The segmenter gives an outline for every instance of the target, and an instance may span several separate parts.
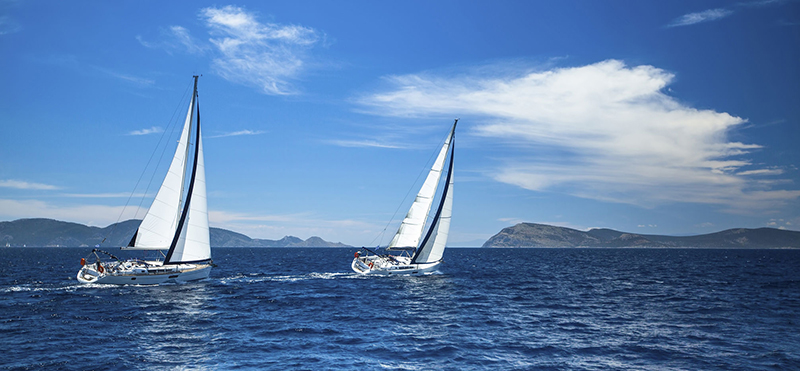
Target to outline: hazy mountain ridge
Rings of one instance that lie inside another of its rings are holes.
[[[0,222],[0,247],[8,244],[12,246],[47,247],[61,246],[70,247],[94,246],[99,244],[104,247],[117,247],[127,245],[142,220],[129,220],[113,224],[103,228],[88,226],[82,224],[41,218],[34,219],[23,219],[7,222]],[[279,240],[253,239],[243,234],[223,229],[210,227],[210,233],[211,247],[351,247],[341,243],[328,242],[319,237],[313,236],[305,240],[292,236],[286,236]]]
[[[483,247],[682,247],[717,248],[800,248],[800,232],[768,228],[749,229],[745,228],[730,229],[714,233],[691,236],[672,236],[639,234],[622,232],[610,229],[592,229],[586,232],[568,228],[532,223],[520,223],[514,226],[505,228],[485,242]]]

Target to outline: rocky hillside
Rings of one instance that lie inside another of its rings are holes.
[[[12,246],[44,247],[59,246],[70,247],[93,246],[97,245],[114,247],[127,245],[142,220],[130,220],[113,224],[103,228],[49,219],[21,219],[16,221],[6,222],[0,222],[0,247],[8,245]],[[279,240],[254,239],[239,233],[223,229],[211,227],[210,231],[211,247],[350,247],[346,244],[329,242],[317,237],[311,237],[306,240],[291,236],[287,236]]]
[[[505,228],[486,242],[482,247],[686,247],[709,248],[780,248],[785,247],[800,248],[800,232],[767,228],[749,229],[745,228],[731,229],[715,233],[692,236],[677,236],[647,235],[622,232],[610,229],[592,229],[586,232],[569,228],[533,223],[521,223],[511,227]]]

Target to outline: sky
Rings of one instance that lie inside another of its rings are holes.
[[[796,1],[363,1],[243,1],[226,3],[203,1],[0,1],[0,221],[43,217],[98,226],[143,216],[166,172],[193,75],[198,74],[211,227],[231,229],[254,238],[312,237],[359,246],[385,245],[392,237],[455,118],[460,118],[456,135],[454,202],[449,246],[478,246],[503,228],[522,222],[543,223],[579,229],[608,228],[639,234],[692,235],[743,227],[800,230],[800,2]]]

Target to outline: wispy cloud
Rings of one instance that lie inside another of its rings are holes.
[[[513,225],[514,225],[526,222],[525,221],[524,219],[512,217],[508,217],[504,218],[499,218],[496,220]]]
[[[758,8],[766,7],[785,3],[785,0],[763,0],[759,1],[741,2],[732,4],[728,7],[711,9],[693,13],[689,13],[675,19],[665,26],[668,28],[686,26],[702,23],[716,21],[730,16],[741,9]]]
[[[7,15],[0,15],[0,36],[14,33],[19,32],[22,28],[20,24],[14,19]]]
[[[238,131],[232,132],[211,136],[206,137],[208,138],[219,138],[224,137],[239,136],[248,135],[246,136],[263,134],[266,132],[264,131],[242,130]]]
[[[260,88],[264,93],[280,95],[294,93],[294,89],[288,80],[294,78],[304,67],[304,58],[306,50],[318,42],[321,37],[319,32],[311,28],[295,25],[283,25],[275,23],[262,23],[257,20],[255,14],[248,12],[242,8],[233,6],[227,6],[220,8],[211,7],[201,10],[201,17],[205,20],[211,36],[210,40],[219,54],[212,62],[220,75],[231,81]]]
[[[0,187],[9,188],[31,190],[57,190],[62,188],[60,187],[46,184],[29,182],[17,180],[0,180]]]
[[[137,135],[135,136],[142,135],[146,135],[163,132],[163,128],[154,126],[153,127],[139,130],[135,130],[128,133],[127,135]]]
[[[398,145],[385,143],[373,140],[328,140],[327,143],[342,147],[363,147],[399,149],[405,147]]]
[[[419,74],[388,77],[390,86],[383,91],[362,97],[359,102],[374,114],[401,117],[450,116],[454,115],[471,116],[473,135],[503,142],[511,153],[486,174],[493,179],[534,191],[555,191],[585,198],[651,207],[659,204],[681,202],[713,204],[732,212],[763,210],[783,206],[788,201],[800,197],[799,190],[771,190],[768,185],[736,173],[746,166],[750,175],[767,172],[756,168],[745,156],[760,145],[729,141],[726,133],[747,121],[727,113],[691,108],[664,92],[675,76],[654,66],[626,66],[622,61],[608,60],[590,65],[531,72],[525,69],[514,72],[501,65],[499,74],[485,74],[486,68],[450,76]]]
[[[118,72],[105,68],[101,67],[93,66],[93,68],[99,71],[104,73],[109,76],[142,86],[151,86],[155,84],[155,80],[151,79],[134,76]]]
[[[89,194],[67,193],[57,195],[61,197],[76,198],[127,198],[129,197],[134,198],[151,197],[154,195],[148,195],[140,193],[136,193],[134,194],[121,192],[119,193],[109,193]]]
[[[751,175],[763,176],[780,175],[784,173],[783,169],[779,169],[762,169],[742,171],[737,173],[738,176],[753,176]]]
[[[706,22],[718,20],[724,18],[733,14],[733,11],[725,8],[718,8],[716,9],[711,9],[699,12],[686,14],[674,20],[666,26],[669,27],[675,27],[686,26]]]
[[[192,37],[188,29],[181,26],[172,26],[161,30],[161,38],[155,42],[145,40],[141,35],[137,35],[136,38],[142,46],[153,48],[163,49],[170,53],[176,50],[184,51],[193,54],[201,54],[210,50],[209,46],[199,41]]]
[[[172,26],[163,32],[161,40],[154,42],[144,40],[140,35],[136,37],[142,45],[151,48],[162,48],[169,52],[178,51],[206,55],[212,58],[211,63],[217,73],[225,79],[235,83],[255,87],[265,94],[276,95],[285,95],[298,93],[292,82],[306,67],[306,63],[309,58],[308,51],[324,39],[324,34],[312,28],[299,25],[289,25],[259,21],[256,13],[248,11],[244,8],[229,5],[222,7],[212,7],[204,8],[199,11],[199,17],[205,26],[208,34],[207,42],[202,42],[191,36],[190,31],[182,26]]]

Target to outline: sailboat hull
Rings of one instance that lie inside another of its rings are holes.
[[[94,266],[85,266],[77,273],[77,280],[82,283],[114,284],[121,285],[127,284],[146,285],[179,282],[186,282],[204,279],[209,276],[212,266],[209,264],[182,264],[180,265],[164,267],[154,267],[146,270],[115,272],[98,272]]]
[[[365,258],[354,258],[350,266],[354,272],[365,275],[391,276],[396,275],[421,275],[437,271],[441,262],[437,262],[422,264],[411,264],[403,262],[399,262],[396,264],[385,264],[378,259],[368,259],[374,256]]]

